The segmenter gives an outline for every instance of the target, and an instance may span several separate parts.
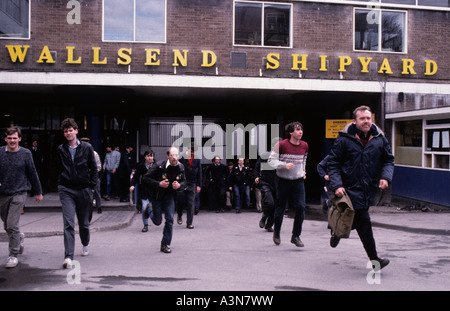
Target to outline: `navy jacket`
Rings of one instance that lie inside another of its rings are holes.
[[[385,179],[391,184],[394,170],[394,157],[388,142],[380,128],[373,124],[370,131],[371,137],[365,147],[356,135],[357,133],[356,125],[351,123],[341,131],[332,148],[328,162],[328,171],[330,178],[330,184],[333,192],[340,187],[344,187],[350,198],[355,209],[368,209],[373,203],[377,192],[380,179]]]
[[[177,191],[170,186],[167,188],[163,188],[159,187],[160,181],[167,178],[167,170],[166,166],[168,160],[162,160],[153,165],[144,176],[142,181],[145,185],[147,183],[150,188],[153,192],[151,192],[152,198],[154,200],[163,200],[166,196],[171,195],[175,198]],[[177,190],[183,190],[186,186],[185,168],[184,168],[183,164],[179,162],[177,166],[177,173],[176,179],[180,185],[180,188]]]
[[[179,161],[183,164],[185,171],[186,180],[188,185],[196,184],[194,185],[202,187],[202,169],[201,164],[199,159],[194,159],[192,162],[191,168],[189,170],[189,160],[183,157]]]

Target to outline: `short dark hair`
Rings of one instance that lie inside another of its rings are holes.
[[[13,126],[11,127],[10,127],[6,129],[5,134],[6,136],[13,135],[15,133],[17,133],[19,138],[23,137],[22,136],[22,134],[20,128],[16,127],[17,126]]]
[[[61,130],[64,131],[65,129],[72,128],[76,130],[78,130],[78,125],[73,118],[65,118],[61,123]]]
[[[290,138],[290,133],[294,132],[296,128],[300,127],[303,131],[303,126],[300,122],[296,121],[293,121],[285,126],[285,134],[287,138]]]
[[[363,105],[358,107],[353,111],[353,119],[357,120],[356,119],[356,115],[358,111],[366,111],[366,110],[370,112],[372,112],[370,107],[368,106]]]

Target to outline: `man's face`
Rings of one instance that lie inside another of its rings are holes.
[[[215,157],[214,159],[214,163],[218,165],[219,163],[220,165],[220,158],[219,157]]]
[[[21,139],[18,135],[18,133],[13,133],[13,134],[6,136],[5,141],[7,144],[8,150],[11,151],[15,151],[19,149],[19,143],[21,140]]]
[[[368,110],[365,110],[361,111],[357,111],[356,114],[356,118],[353,122],[359,130],[363,132],[366,136],[368,132],[369,132],[372,125],[372,113]]]
[[[297,126],[294,130],[294,131],[290,133],[292,138],[294,138],[298,140],[300,140],[302,138],[303,132],[302,128],[299,126]]]
[[[169,153],[168,158],[171,165],[177,165],[179,156],[179,153],[177,149],[173,148],[171,148]]]
[[[65,138],[69,141],[72,141],[76,139],[78,132],[78,130],[71,127],[70,128],[64,129],[64,134]]]
[[[239,158],[238,160],[238,164],[239,166],[243,166],[244,164],[244,159],[243,158]]]

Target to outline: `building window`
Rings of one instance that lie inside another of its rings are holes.
[[[0,38],[17,39],[29,39],[30,37],[29,21],[30,17],[30,0],[0,0]]]
[[[395,160],[396,164],[402,165],[415,166],[422,167],[422,120],[414,120],[412,121],[402,121],[396,122],[395,131],[395,146],[394,144],[395,152]]]
[[[449,161],[450,159],[450,119],[444,119],[442,120],[427,120],[424,127],[425,131],[425,144],[424,161],[425,167],[433,168],[446,169],[450,169]]]
[[[292,4],[283,4],[263,2],[255,2],[235,1],[234,8],[234,45],[241,45],[263,46],[280,47],[291,47],[291,26]]]
[[[354,50],[359,51],[392,52],[406,53],[406,12],[375,9],[354,9]]]
[[[103,0],[103,41],[137,42],[166,43],[166,0]]]

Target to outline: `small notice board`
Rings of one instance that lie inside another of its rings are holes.
[[[329,119],[331,120],[326,120],[326,138],[334,139],[338,137],[338,132],[344,128],[347,124],[353,121],[352,119]]]

